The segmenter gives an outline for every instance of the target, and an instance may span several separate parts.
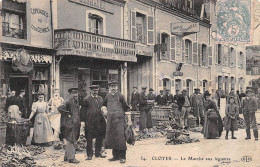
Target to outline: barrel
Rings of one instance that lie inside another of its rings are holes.
[[[189,128],[195,128],[196,126],[196,119],[193,115],[189,115],[188,118],[187,123]]]
[[[5,144],[6,140],[6,124],[4,122],[0,122],[0,145]]]
[[[30,124],[28,122],[24,123],[12,123],[8,122],[7,125],[7,129],[6,129],[8,133],[6,133],[6,144],[11,145],[19,144],[21,145],[25,145],[27,140],[27,138],[30,132]]]

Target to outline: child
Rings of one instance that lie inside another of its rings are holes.
[[[229,104],[227,104],[225,112],[226,116],[224,120],[225,128],[226,132],[226,136],[225,138],[227,141],[228,137],[229,130],[231,130],[232,135],[232,139],[236,139],[236,137],[234,137],[234,131],[237,131],[238,130],[236,117],[238,116],[239,112],[239,108],[235,103],[235,98],[232,96],[230,96],[228,100],[229,100]]]

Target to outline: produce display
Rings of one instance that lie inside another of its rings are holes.
[[[76,151],[80,151],[79,152],[86,150],[87,143],[86,139],[84,135],[80,135],[78,140],[75,145]]]
[[[243,129],[245,129],[245,123],[244,119],[243,119],[239,117],[237,119],[237,124],[238,128]]]

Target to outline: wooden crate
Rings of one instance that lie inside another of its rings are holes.
[[[155,107],[152,112],[152,118],[156,120],[159,120],[164,121],[169,120],[169,115],[171,111],[171,108],[157,108]]]

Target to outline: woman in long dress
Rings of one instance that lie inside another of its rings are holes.
[[[221,136],[221,134],[223,130],[223,125],[222,120],[217,107],[216,103],[212,100],[210,99],[210,95],[208,91],[207,90],[204,94],[204,100],[205,98],[204,105],[205,121],[203,129],[204,138],[210,139],[214,139]],[[209,113],[211,110],[215,110],[217,117],[217,119],[209,119]]]
[[[44,95],[45,94],[42,93],[38,94],[38,101],[33,103],[32,106],[32,111],[30,115],[29,120],[31,120],[34,115],[35,114],[36,114],[34,124],[33,136],[32,141],[33,143],[42,145],[43,144],[50,144],[53,140],[53,134],[50,121],[48,117],[49,115],[47,102],[44,101]]]

